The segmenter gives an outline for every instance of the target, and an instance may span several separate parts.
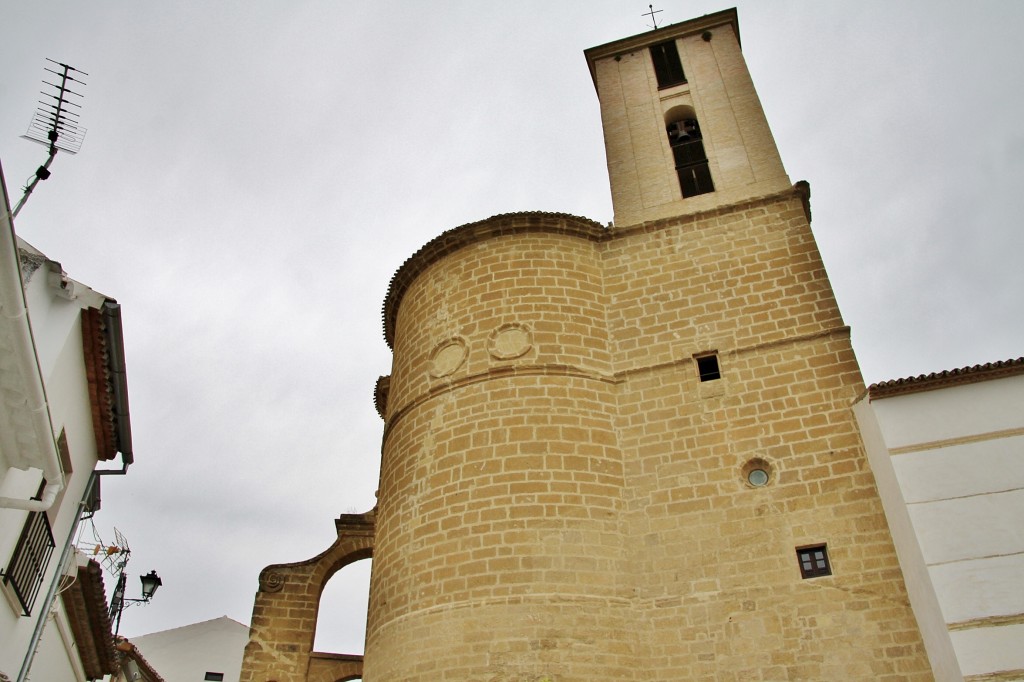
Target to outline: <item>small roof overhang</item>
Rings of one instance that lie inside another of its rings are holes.
[[[867,398],[871,400],[912,393],[921,392],[997,379],[1024,373],[1024,357],[976,365],[956,369],[875,383],[867,389]]]
[[[118,660],[113,639],[101,566],[91,559],[78,567],[76,579],[61,595],[80,658],[87,678],[96,679],[117,672]]]

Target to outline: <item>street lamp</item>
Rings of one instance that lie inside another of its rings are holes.
[[[142,585],[142,601],[149,602],[152,598],[158,588],[162,585],[162,581],[155,571],[156,570],[151,570],[148,574],[139,577]]]
[[[153,569],[145,576],[140,576],[142,597],[141,599],[124,598],[127,576],[122,570],[120,574],[111,599],[110,616],[115,625],[113,634],[118,634],[122,612],[131,603],[149,603],[153,597],[157,589],[162,585],[162,581]]]

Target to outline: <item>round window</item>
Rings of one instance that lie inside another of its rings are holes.
[[[748,485],[752,487],[762,487],[768,485],[772,479],[773,468],[769,462],[761,458],[753,458],[745,463],[742,468],[742,480]]]
[[[761,468],[754,468],[747,474],[747,481],[753,486],[758,487],[766,485],[769,479],[768,472]]]

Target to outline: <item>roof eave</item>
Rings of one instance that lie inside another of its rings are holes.
[[[867,390],[868,399],[873,400],[895,396],[928,391],[1003,378],[1024,373],[1024,357],[976,365],[922,375],[886,381],[873,384]]]

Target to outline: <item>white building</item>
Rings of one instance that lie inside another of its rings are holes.
[[[0,680],[81,681],[97,678],[113,671],[116,660],[101,569],[96,562],[77,555],[72,544],[81,515],[97,510],[99,495],[98,463],[109,462],[106,474],[122,474],[133,461],[120,312],[117,302],[67,277],[61,266],[16,237],[7,192],[0,172],[0,572]]]
[[[168,682],[207,681],[239,682],[244,647],[249,640],[249,627],[223,615],[219,618],[133,638],[131,642],[159,674]]]
[[[913,608],[938,680],[1024,680],[1024,358],[875,384],[854,407],[900,560]]]

